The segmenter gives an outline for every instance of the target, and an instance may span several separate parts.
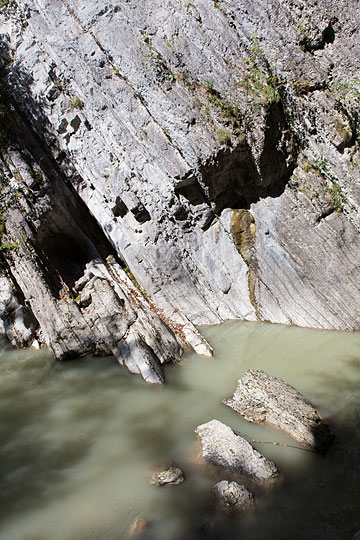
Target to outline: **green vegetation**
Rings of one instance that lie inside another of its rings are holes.
[[[212,81],[206,81],[205,86],[207,92],[208,100],[211,104],[220,109],[224,117],[230,120],[237,121],[239,118],[239,109],[237,105],[233,104],[226,100],[222,98],[219,92],[214,89]]]
[[[360,107],[360,80],[356,77],[346,81],[342,81],[334,82],[329,88],[330,92],[336,100],[337,99],[343,106],[352,107]]]
[[[323,193],[330,196],[333,202],[333,205],[336,212],[342,212],[347,199],[345,194],[344,194],[340,185],[336,180],[335,176],[331,172],[330,164],[324,157],[320,157],[312,162],[305,160],[305,164],[302,166],[302,170],[306,173],[310,173],[315,174],[322,179],[326,178],[327,182],[331,181],[331,184],[324,187]],[[311,195],[312,200],[319,198],[320,194],[318,191],[313,191]],[[301,190],[305,193],[304,189]]]
[[[252,45],[249,57],[244,62],[247,67],[247,71],[242,80],[236,84],[248,93],[256,97],[258,102],[265,110],[269,108],[271,104],[279,100],[280,96],[280,91],[285,82],[279,80],[272,72],[269,62],[255,34],[252,38]]]
[[[334,123],[336,131],[341,138],[342,139],[347,141],[351,139],[352,135],[352,131],[350,127],[343,122],[342,122],[337,118]]]
[[[148,296],[146,292],[140,285],[133,274],[129,268],[129,267],[126,266],[122,268],[137,289],[146,299]]]
[[[297,95],[301,95],[305,94],[309,92],[312,84],[312,81],[305,79],[300,79],[294,82],[293,81],[292,86],[294,90]]]
[[[301,35],[300,44],[301,49],[305,52],[311,50],[311,44],[309,34],[309,30],[305,28],[301,21],[298,21],[297,25]]]
[[[75,97],[69,101],[69,106],[70,110],[78,109],[81,110],[84,108],[84,103],[79,97]]]
[[[8,5],[8,0],[0,0],[0,8],[2,8]]]
[[[354,136],[354,144],[355,148],[354,152],[358,151],[360,147],[359,111],[360,107],[360,79],[356,77],[345,81],[334,82],[329,88],[330,93],[335,99],[337,103],[337,108],[347,119],[349,121],[343,124],[341,121],[335,121],[335,129],[342,139],[349,143]]]
[[[0,246],[0,251],[8,251],[17,252],[19,248],[19,244],[15,242],[8,241],[3,243]]]
[[[37,185],[38,184],[43,182],[43,174],[40,170],[34,169],[32,169],[33,176],[36,181]]]
[[[168,129],[167,128],[162,126],[162,130],[166,137],[171,140],[170,134]]]
[[[231,134],[228,130],[222,129],[218,129],[217,134],[217,139],[220,144],[224,144],[229,145],[231,142]]]
[[[324,189],[324,193],[329,194],[331,197],[333,201],[335,210],[338,212],[342,212],[343,210],[344,203],[346,202],[346,198],[339,184],[335,182],[333,182],[331,186]]]

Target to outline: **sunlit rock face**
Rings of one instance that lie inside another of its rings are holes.
[[[173,0],[135,2],[55,0],[9,1],[1,10],[1,96],[2,140],[1,144],[2,198],[2,253],[8,279],[13,283],[20,300],[42,329],[38,338],[52,344],[60,331],[70,355],[115,351],[118,341],[106,336],[103,348],[89,333],[88,306],[79,304],[77,283],[89,267],[111,255],[120,269],[126,270],[142,301],[132,303],[135,315],[145,310],[158,326],[149,339],[139,330],[130,343],[143,341],[156,373],[162,361],[179,357],[181,347],[191,345],[204,355],[212,352],[192,325],[217,322],[229,318],[258,319],[323,328],[358,329],[359,269],[359,150],[358,127],[360,42],[358,32],[359,4],[348,1],[289,2],[239,2],[202,0],[186,3]],[[71,347],[55,316],[51,332],[40,314],[48,303],[60,302],[65,294],[70,322],[80,309],[82,332],[74,327]],[[122,314],[116,279],[107,267],[98,278],[115,290],[117,300],[106,316],[119,315],[115,326],[125,344],[132,314]],[[36,252],[36,273],[49,284],[47,300],[31,291],[27,263]],[[95,316],[106,329],[105,315],[95,302]],[[156,335],[165,335],[170,326],[170,336],[160,343]]]

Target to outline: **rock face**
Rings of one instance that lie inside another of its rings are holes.
[[[222,423],[217,420],[213,420],[205,424],[198,426],[195,432],[200,439],[202,450],[202,457],[208,462],[214,465],[222,467],[227,471],[233,473],[243,476],[259,484],[271,483],[275,481],[279,478],[279,473],[274,463],[270,461],[257,451],[244,439],[233,432],[231,428]]]
[[[207,355],[212,351],[192,325],[202,323],[216,323],[228,318],[258,319],[323,328],[359,329],[360,238],[359,233],[359,126],[360,4],[351,0],[291,0],[262,2],[198,0],[186,3],[175,0],[114,1],[86,0],[8,0],[0,9],[1,231],[1,253],[7,278],[21,305],[33,316],[43,338],[59,356],[116,352],[121,362],[160,381],[158,364],[179,356],[180,347],[188,345]],[[100,263],[104,265],[102,275],[85,286],[81,296],[98,298],[91,308],[73,300],[80,295],[74,284],[83,278],[86,266]],[[109,277],[106,256],[115,256],[117,278]],[[137,284],[149,300],[135,300]],[[149,317],[153,329],[150,336],[142,331]],[[111,337],[105,328],[107,317],[116,331]],[[104,292],[108,306],[98,304]],[[2,331],[11,336],[10,321]],[[126,282],[122,293],[117,279]],[[123,271],[134,277],[131,285]],[[11,321],[8,312],[1,319]]]
[[[218,502],[219,507],[228,510],[242,511],[251,508],[254,504],[254,500],[253,496],[244,486],[240,485],[236,482],[221,481],[216,484],[213,490]]]
[[[298,441],[320,452],[324,452],[332,441],[333,435],[328,425],[323,423],[318,413],[311,404],[297,390],[282,380],[269,375],[262,370],[249,370],[238,382],[236,390],[231,398],[224,400],[224,403],[240,414],[248,421],[256,423],[266,422],[283,430]]]

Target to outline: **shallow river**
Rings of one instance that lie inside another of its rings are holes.
[[[307,330],[263,323],[231,322],[202,330],[218,353],[209,360],[189,353],[180,364],[168,367],[166,371],[167,384],[163,387],[149,386],[117,365],[113,358],[86,358],[62,364],[54,363],[48,352],[12,351],[3,347],[0,356],[0,415],[1,487],[0,492],[1,540],[126,540],[133,520],[144,517],[153,523],[144,537],[150,540],[270,540],[351,539],[360,526],[360,334]],[[286,479],[282,486],[267,493],[258,493],[256,510],[250,514],[233,517],[214,512],[210,493],[212,485],[223,477],[197,465],[194,430],[196,426],[216,417],[250,439],[266,441],[253,446],[276,462]],[[321,412],[336,433],[336,440],[325,457],[296,447],[300,445],[273,428],[248,424],[220,401],[235,390],[236,380],[250,368],[263,369],[286,380],[304,394]],[[187,480],[179,486],[154,487],[148,484],[148,472],[156,466],[176,462],[184,471]],[[287,443],[292,446],[273,446],[270,441]]]

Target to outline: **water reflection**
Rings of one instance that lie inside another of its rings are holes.
[[[141,538],[145,540],[229,540],[350,539],[360,527],[360,389],[360,334],[317,331],[275,325],[232,322],[219,327],[205,328],[204,332],[218,353],[210,360],[189,354],[181,364],[167,368],[167,386],[162,388],[150,386],[120,368],[112,358],[83,359],[63,364],[54,363],[47,352],[12,351],[2,347],[0,354],[0,435],[1,439],[0,460],[1,489],[0,494],[1,540],[39,540],[126,539],[133,520],[144,517],[153,523]],[[214,511],[211,487],[226,475],[199,467],[194,459],[194,427],[215,417],[250,439],[281,442],[292,446],[281,447],[270,444],[253,444],[257,449],[278,464],[286,479],[281,488],[265,494],[259,492],[256,511],[245,516],[225,516]],[[294,441],[275,428],[247,424],[233,411],[220,403],[223,398],[233,393],[237,380],[249,367],[265,370],[284,379],[302,392],[323,412],[338,437],[326,456],[320,456],[294,447]],[[173,461],[184,470],[186,479],[181,486],[157,488],[148,484],[148,472],[155,467]]]

